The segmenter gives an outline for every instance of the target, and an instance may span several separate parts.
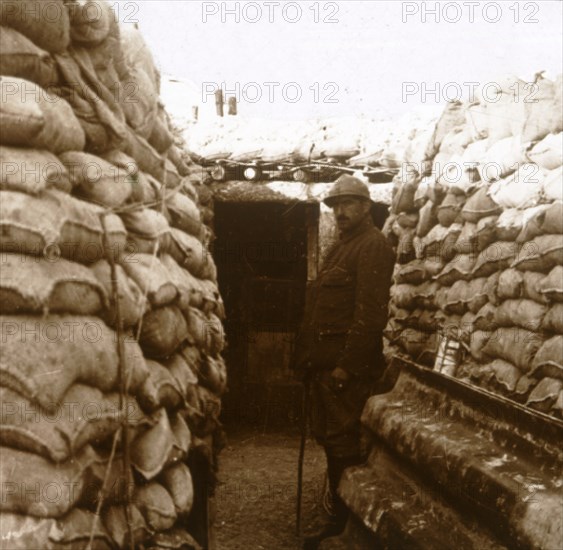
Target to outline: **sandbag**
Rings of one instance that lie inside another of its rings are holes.
[[[18,513],[43,518],[57,518],[65,514],[76,504],[84,488],[85,473],[89,466],[98,458],[91,446],[87,446],[71,460],[63,464],[55,465],[49,461],[34,454],[20,451],[6,447],[0,449],[2,459],[0,463],[0,513]]]
[[[73,0],[69,5],[69,16],[71,25],[70,32],[71,38],[73,43],[82,44],[89,46],[94,46],[102,42],[108,35],[110,31],[111,21],[115,16],[109,4],[103,0]]]
[[[0,75],[18,77],[33,82],[45,89],[55,86],[59,82],[55,64],[49,53],[40,48],[22,34],[14,29],[7,27],[0,27]]]
[[[475,332],[471,335],[469,347],[470,347],[470,353],[473,358],[474,359],[479,362],[483,362],[487,360],[487,358],[484,352],[486,346],[490,338],[492,333],[488,331],[479,330],[475,330]]]
[[[175,354],[175,355],[163,361],[163,363],[166,367],[176,382],[177,386],[180,390],[182,396],[186,398],[188,394],[189,386],[196,385],[198,382],[198,378],[194,371],[199,370],[199,362],[192,370],[181,354]]]
[[[403,266],[398,265],[398,269],[394,275],[394,280],[396,284],[412,284],[416,285],[422,283],[429,278],[425,266],[425,261],[421,259],[416,259]]]
[[[543,343],[541,336],[534,332],[517,327],[507,328],[499,328],[492,334],[483,351],[488,357],[503,359],[518,367],[522,372],[527,373],[531,371],[533,359]]]
[[[406,329],[402,331],[399,339],[399,343],[402,349],[416,362],[430,366],[434,362],[437,346],[436,337],[435,335],[413,329]]]
[[[70,41],[70,27],[68,13],[63,0],[54,0],[47,2],[36,0],[12,0],[0,2],[0,23],[17,30],[39,47],[52,53],[60,53],[68,48]]]
[[[50,187],[66,192],[70,192],[72,188],[68,173],[63,163],[54,155],[48,151],[4,146],[0,146],[0,189],[25,192],[31,194],[37,194]]]
[[[498,298],[501,300],[514,299],[522,297],[524,281],[522,273],[514,268],[510,268],[501,272],[499,277],[497,291]]]
[[[522,143],[520,135],[514,135],[500,140],[492,144],[480,161],[477,166],[481,180],[485,182],[493,182],[505,177],[514,171],[525,162],[525,150],[529,145],[529,143]]]
[[[56,530],[50,534],[49,540],[53,543],[56,550],[79,548],[85,548],[88,544],[92,535],[93,547],[97,550],[111,550],[113,546],[112,539],[101,521],[96,517],[94,513],[80,508],[74,508],[64,516],[56,521]]]
[[[175,414],[170,417],[170,424],[173,434],[173,446],[166,462],[166,468],[186,460],[192,443],[192,434],[184,418],[186,408],[180,410]],[[210,408],[206,410],[206,414],[212,414],[215,412]]]
[[[181,176],[184,177],[188,176],[190,172],[189,165],[184,159],[183,152],[180,148],[173,144],[167,151],[167,156],[175,166]]]
[[[194,496],[192,476],[189,469],[186,464],[180,463],[163,471],[160,477],[162,484],[171,496],[174,503],[175,509],[177,514],[188,514],[192,508]]]
[[[498,216],[490,216],[488,217],[482,218],[477,222],[473,242],[477,251],[482,251],[496,240],[496,232]]]
[[[488,278],[477,278],[469,281],[467,306],[471,312],[476,313],[488,302],[487,284]]]
[[[140,473],[148,482],[156,477],[162,470],[172,450],[174,442],[174,437],[166,411],[162,408],[158,413],[154,415],[157,423],[132,441],[131,448],[131,462],[136,471]]]
[[[418,237],[424,237],[438,222],[437,211],[436,207],[432,201],[427,201],[425,205],[420,209],[419,216],[419,221],[416,229],[416,233]]]
[[[509,268],[518,253],[518,248],[514,242],[499,241],[490,245],[477,256],[472,273],[473,277],[486,277],[497,271]]]
[[[16,77],[1,77],[0,82],[0,90],[3,100],[0,106],[0,125],[2,129],[0,136],[0,144],[45,149],[57,154],[66,151],[72,150],[79,151],[84,149],[85,143],[85,135],[70,105],[62,98],[46,91],[36,84]]]
[[[463,207],[461,214],[463,218],[466,222],[477,223],[481,218],[489,216],[498,215],[502,212],[502,208],[488,195],[488,186],[483,186],[468,198]]]
[[[557,265],[563,265],[563,235],[542,235],[522,245],[521,249],[513,261],[512,266],[522,271],[534,271],[547,273]]]
[[[538,285],[538,291],[551,302],[563,302],[563,266],[559,265],[553,268],[546,277],[541,280]]]
[[[500,272],[497,271],[489,276],[486,283],[485,288],[489,302],[494,305],[499,305],[501,301],[498,295],[498,287],[500,276]]]
[[[469,254],[474,255],[477,253],[475,240],[476,224],[469,222],[465,222],[460,228],[453,246],[454,253],[461,254]]]
[[[539,218],[542,233],[547,234],[563,234],[563,201],[555,201],[546,208],[541,210],[541,214]]]
[[[220,396],[225,392],[227,385],[227,372],[225,362],[220,356],[214,357],[207,355],[203,359],[199,377],[201,384],[208,388],[216,395]]]
[[[177,527],[163,532],[157,533],[152,537],[151,542],[154,548],[170,550],[199,550],[199,546],[195,539],[185,530]]]
[[[117,208],[123,205],[129,198],[133,191],[133,180],[127,171],[106,161],[99,157],[85,153],[72,151],[60,155],[61,159],[67,168],[77,195],[91,202],[110,208]]]
[[[495,321],[499,327],[503,327],[518,326],[535,332],[539,332],[543,319],[547,312],[547,307],[534,301],[524,299],[522,300],[510,299],[505,301],[496,309]]]
[[[53,191],[46,192],[39,198],[16,192],[0,191],[0,248],[4,251],[46,256],[57,258],[61,256],[69,260],[84,263],[93,263],[106,256],[103,235],[104,231],[100,218],[101,208],[59,192]],[[111,253],[118,258],[126,246],[126,231],[119,217],[109,213],[105,218],[105,225]]]
[[[201,240],[201,233],[202,229],[200,213],[195,203],[185,195],[181,193],[173,193],[166,198],[166,206],[171,218],[171,225]]]
[[[140,511],[134,504],[129,504],[129,523],[124,507],[120,505],[111,506],[102,511],[102,520],[105,527],[117,548],[129,548],[131,545],[129,538],[130,529],[133,537],[133,546],[137,546],[145,541],[149,538],[151,531],[147,525]]]
[[[133,502],[141,512],[148,526],[154,531],[164,531],[172,527],[176,521],[177,515],[174,503],[170,495],[163,486],[153,480],[148,484],[136,487],[133,496]]]
[[[465,197],[450,191],[438,207],[438,211],[437,216],[440,224],[447,227],[454,223],[458,222],[458,218],[466,201]]]
[[[179,407],[184,401],[184,396],[182,389],[167,368],[155,361],[147,360],[147,365],[149,372],[149,376],[146,381],[146,385],[141,389],[138,398],[144,410],[150,411],[154,411],[163,407],[168,410],[173,410]],[[147,391],[143,391],[145,387]]]
[[[129,328],[137,325],[143,316],[148,305],[143,298],[143,292],[138,286],[126,273],[121,265],[115,265],[116,272],[118,295],[120,310],[120,314],[124,328]],[[117,325],[117,316],[115,308],[110,264],[105,260],[100,260],[91,266],[91,270],[96,278],[102,286],[108,298],[108,304],[101,317],[109,326],[114,327]]]
[[[550,338],[543,343],[535,355],[531,364],[532,370],[531,375],[537,378],[552,377],[563,381],[563,335],[557,335]]]
[[[137,426],[147,422],[134,398],[127,397],[122,411],[119,406],[119,394],[104,394],[95,388],[79,384],[73,384],[64,396],[64,400],[55,412],[49,413],[29,400],[8,388],[0,387],[0,395],[3,401],[0,430],[3,445],[42,456],[56,463],[67,462],[86,445],[101,442],[109,436],[115,433],[125,418],[129,425]]]
[[[545,332],[557,334],[563,334],[563,303],[556,303],[550,307],[543,319],[541,328]]]
[[[464,315],[468,308],[468,302],[469,298],[468,293],[469,284],[465,281],[458,280],[448,289],[446,297],[446,302],[444,305],[443,309],[446,313],[451,314]]]
[[[52,518],[39,518],[27,515],[7,513],[2,513],[0,524],[0,548],[3,550],[27,550],[41,548],[44,550],[51,550],[52,546],[48,545],[49,535],[56,530],[56,520]]]
[[[128,242],[131,248],[135,253],[148,254],[153,255],[155,248],[167,250],[170,246],[170,226],[165,216],[161,213],[155,210],[147,208],[123,213],[120,216],[128,232]]]
[[[176,189],[181,186],[182,182],[182,178],[176,169],[174,165],[170,160],[166,158],[165,161],[165,170],[164,181],[166,188],[171,189]]]
[[[152,131],[148,139],[149,143],[153,146],[158,153],[166,153],[174,143],[174,136],[170,131],[166,120],[161,111],[161,113],[156,117]],[[172,164],[177,168],[176,163]]]
[[[536,272],[528,271],[523,273],[523,284],[522,297],[527,299],[532,300],[538,303],[544,303],[544,299],[543,295],[539,291],[539,285],[543,278],[543,274]]]
[[[459,224],[453,224],[448,227],[437,225],[433,227],[430,231],[420,242],[420,246],[416,247],[417,253],[417,257],[422,257],[430,260],[443,261],[449,261],[455,256],[456,250],[456,244],[462,231],[462,226]]]
[[[483,331],[491,332],[497,329],[498,325],[496,321],[497,313],[497,307],[490,303],[486,303],[480,308],[476,314],[473,322],[475,329]]]
[[[442,271],[436,276],[433,278],[442,286],[450,286],[455,282],[459,280],[467,280],[470,276],[474,269],[475,261],[475,256],[468,254],[461,255],[458,255],[446,265]]]
[[[513,208],[507,209],[499,216],[496,232],[498,239],[506,241],[516,240],[519,242],[530,240],[543,233],[541,226],[544,211],[550,207],[544,204],[522,210]]]
[[[526,405],[534,409],[548,414],[557,401],[560,394],[563,389],[563,380],[547,377],[542,379],[532,391],[529,396],[526,402]]]
[[[521,371],[516,367],[510,363],[501,359],[496,359],[488,365],[493,374],[493,378],[497,385],[507,392],[510,393],[515,391],[518,382],[522,375]]]
[[[158,257],[148,254],[133,254],[128,257],[127,261],[123,263],[123,267],[128,276],[137,284],[143,294],[146,294],[152,306],[156,308],[165,306],[174,302],[178,294],[178,290],[173,282],[169,273],[165,266],[161,263]]]
[[[31,313],[67,313],[81,315],[93,315],[108,305],[108,297],[103,287],[87,267],[60,258],[55,262],[29,256],[8,253],[0,255],[0,300],[2,312],[6,314]]]
[[[400,264],[405,264],[416,258],[414,239],[415,237],[415,229],[409,229],[407,230],[403,230],[401,237],[400,236],[396,252],[396,261]]]
[[[168,252],[178,264],[181,267],[185,268],[193,275],[200,278],[211,278],[204,275],[210,275],[209,270],[209,266],[212,261],[208,252],[204,245],[194,237],[174,228],[171,228],[171,241],[170,248]]]
[[[143,322],[140,339],[140,343],[144,352],[148,357],[159,358],[164,358],[173,355],[183,342],[186,341],[190,334],[187,323],[182,314],[181,310],[176,307],[171,306],[167,306],[148,312],[145,316]]]
[[[550,133],[557,133],[563,130],[562,102],[561,95],[561,78],[559,77],[557,82],[554,82],[541,76],[535,80],[533,91],[533,100],[522,102],[525,109],[525,120],[523,126],[517,128],[522,132],[522,137],[523,141],[535,141],[543,138]]]
[[[563,133],[561,132],[557,134],[550,133],[543,139],[533,146],[527,153],[527,155],[531,162],[535,163],[545,170],[554,170],[560,167],[563,163]]]
[[[417,187],[415,183],[408,182],[398,185],[395,195],[394,195],[391,207],[391,212],[398,214],[402,212],[408,212],[414,210],[414,197]]]
[[[559,201],[563,200],[563,187],[561,183],[563,176],[563,166],[556,169],[549,171],[545,176],[543,182],[543,192],[546,198],[551,201],[559,200]]]
[[[196,346],[211,356],[215,356],[223,350],[224,344],[224,336],[222,324],[218,318],[213,314],[207,315],[195,308],[190,308],[185,315],[188,323],[189,340],[191,344]]]
[[[411,213],[402,212],[397,215],[396,221],[399,227],[405,229],[413,229],[417,226],[419,218],[418,213],[415,212]]]
[[[203,305],[203,295],[201,282],[192,275],[185,269],[181,268],[171,256],[163,254],[160,259],[162,263],[166,268],[172,281],[178,290],[177,306],[182,310],[188,309],[190,305],[195,307],[199,307]]]
[[[533,207],[538,205],[541,199],[543,188],[543,177],[537,165],[533,164],[523,164],[513,175],[505,179],[493,183],[490,187],[488,193],[492,200],[503,208],[517,208],[521,209]]]
[[[115,333],[96,317],[50,315],[41,317],[15,315],[1,317],[2,355],[0,359],[0,377],[3,385],[17,392],[50,412],[56,411],[70,386],[75,383],[83,383],[107,392],[115,390],[118,382],[118,366],[117,339]],[[129,391],[134,394],[149,374],[138,343],[128,340],[123,346],[124,352],[125,376],[129,383]]]
[[[149,143],[139,135],[129,128],[126,131],[126,136],[121,145],[121,150],[135,160],[141,170],[149,174],[160,182],[165,183],[165,161]]]

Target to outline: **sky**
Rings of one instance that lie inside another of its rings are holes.
[[[237,97],[239,112],[243,116],[294,119],[328,116],[397,116],[421,107],[442,104],[448,99],[467,98],[475,86],[498,81],[503,75],[512,74],[529,81],[540,70],[553,77],[563,72],[563,3],[559,1],[530,1],[501,0],[497,2],[404,2],[395,0],[322,2],[305,1],[297,2],[205,2],[189,0],[121,0],[113,4],[123,22],[137,22],[163,74],[191,82],[196,97],[175,108],[192,110],[187,103],[196,101],[211,109],[214,103],[213,90],[219,87]]]

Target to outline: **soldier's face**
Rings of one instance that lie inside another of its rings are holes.
[[[350,231],[359,225],[367,216],[370,210],[370,202],[350,197],[341,197],[334,200],[332,207],[337,225],[340,231]]]

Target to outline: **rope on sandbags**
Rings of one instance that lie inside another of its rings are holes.
[[[103,232],[103,241],[106,254],[110,267],[112,283],[113,305],[116,321],[116,329],[118,344],[118,372],[119,394],[119,408],[123,415],[120,429],[115,433],[112,449],[112,455],[114,454],[118,435],[122,434],[122,443],[123,453],[122,457],[125,479],[125,486],[126,496],[124,508],[126,519],[131,550],[134,550],[134,543],[130,511],[131,464],[130,457],[130,447],[128,421],[125,411],[125,401],[128,390],[131,374],[130,372],[126,382],[124,372],[126,358],[123,349],[123,320],[121,315],[118,280],[115,258],[111,250],[105,219],[110,212],[106,211],[100,214],[100,219]],[[110,461],[105,471],[101,502],[103,500],[105,484],[109,476],[112,461]],[[90,541],[92,542],[96,520],[95,519]],[[97,509],[96,519],[100,510]]]

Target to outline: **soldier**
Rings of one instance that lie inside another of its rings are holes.
[[[363,408],[385,368],[382,350],[382,333],[387,321],[389,293],[395,258],[393,251],[380,231],[374,226],[370,213],[372,203],[367,185],[355,177],[344,175],[338,179],[323,202],[333,209],[340,236],[339,241],[330,249],[317,279],[308,289],[304,316],[297,340],[295,367],[311,387],[311,430],[318,443],[324,447],[327,463],[329,521],[320,532],[305,539],[303,549],[316,549],[322,540],[343,533],[348,517],[348,509],[336,491],[345,468],[365,462],[360,443],[360,419]]]

